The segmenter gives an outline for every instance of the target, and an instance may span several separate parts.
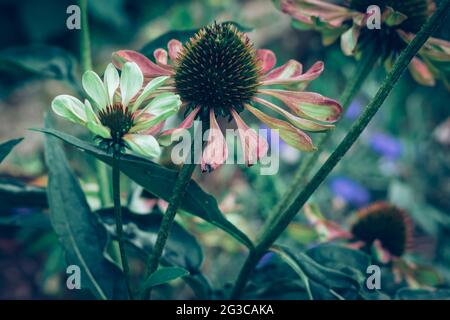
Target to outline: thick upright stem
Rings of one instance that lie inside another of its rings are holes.
[[[89,26],[88,15],[87,0],[79,0],[79,4],[81,13],[81,23],[80,46],[80,57],[82,69],[83,73],[89,70],[92,70],[91,45],[90,46]],[[101,202],[103,206],[109,206],[112,202],[110,183],[107,165],[97,159],[95,162],[97,178],[99,185],[99,195]]]
[[[189,184],[196,166],[195,161],[195,145],[194,140],[191,143],[191,152],[187,156],[185,162],[179,172],[169,204],[162,221],[152,253],[148,259],[147,268],[147,277],[154,273],[157,269],[172,226],[179,206]],[[205,120],[202,124],[201,137],[199,138],[203,139],[203,135],[206,129],[209,128],[209,122]],[[151,297],[151,288],[147,288],[142,293],[142,298],[146,299]],[[194,132],[194,137],[197,135]]]
[[[345,137],[303,190],[298,194],[290,205],[280,216],[275,225],[271,226],[259,239],[254,250],[247,259],[239,275],[232,292],[231,297],[238,298],[243,290],[254,267],[262,256],[270,247],[282,233],[313,193],[320,185],[355,142],[377,112],[413,58],[431,35],[439,26],[444,20],[450,6],[450,0],[442,0],[438,8],[431,18],[427,21],[416,36],[401,54],[394,65],[392,69],[383,82],[376,95],[356,122],[351,128]]]
[[[113,155],[112,176],[113,188],[114,210],[115,219],[117,236],[119,244],[119,248],[121,260],[122,268],[125,276],[127,287],[128,292],[130,299],[133,299],[133,294],[131,286],[130,274],[124,239],[123,234],[123,227],[121,207],[120,192],[120,171],[119,167],[120,151],[115,151]]]
[[[321,151],[331,136],[332,132],[331,130],[321,136],[317,144],[318,149],[319,150],[311,154],[306,155],[300,166],[294,175],[294,179],[286,193],[282,197],[271,211],[264,225],[262,235],[268,227],[276,222],[280,215],[292,201],[296,194],[306,183],[310,172],[316,163],[321,153]],[[346,110],[360,90],[363,84],[371,72],[379,57],[378,50],[373,49],[372,49],[366,51],[367,54],[363,56],[362,60],[358,63],[356,71],[353,77],[348,82],[339,100],[342,105],[344,110]]]
[[[175,184],[173,194],[170,199],[168,207],[164,215],[157,237],[157,239],[147,265],[147,277],[157,270],[162,254],[175,218],[177,210],[188,186],[195,168],[195,163],[185,163],[180,170],[177,180]],[[143,298],[149,297],[151,290],[147,289],[143,294]]]

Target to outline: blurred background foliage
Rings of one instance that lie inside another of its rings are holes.
[[[42,189],[46,184],[46,169],[43,157],[43,140],[40,134],[27,131],[30,127],[43,127],[44,112],[49,112],[51,99],[59,93],[79,92],[80,67],[78,61],[79,31],[66,29],[66,8],[73,2],[64,0],[18,1],[0,0],[0,142],[22,136],[26,138],[3,162],[0,169],[0,298],[71,298],[90,297],[88,293],[65,291],[65,267],[64,254],[47,222],[31,220],[14,227],[14,217],[32,217],[32,212],[46,210],[45,194]],[[422,287],[446,287],[450,278],[450,125],[449,92],[440,84],[432,88],[420,87],[406,72],[384,106],[364,134],[311,199],[325,217],[348,229],[356,210],[379,200],[388,201],[406,210],[414,222],[414,247],[404,256],[407,261],[424,267]],[[124,0],[89,0],[89,12],[94,69],[101,72],[109,61],[113,51],[126,48],[151,53],[154,47],[164,47],[172,35],[180,36],[213,21],[233,21],[250,30],[249,34],[257,47],[270,49],[276,52],[279,64],[291,58],[298,60],[308,67],[318,60],[326,61],[324,75],[310,85],[310,89],[337,99],[355,68],[355,61],[342,55],[337,46],[322,47],[319,34],[291,29],[289,18],[278,12],[269,0],[205,0],[201,1],[165,0],[138,1]],[[227,218],[253,239],[273,206],[290,184],[292,175],[304,156],[288,146],[280,144],[280,172],[274,176],[261,176],[257,166],[250,168],[225,165],[215,173],[194,176],[204,189],[215,196]],[[200,274],[190,280],[216,297],[223,297],[245,257],[246,249],[223,232],[197,218],[181,213],[177,219],[181,232],[176,232],[170,248],[188,258],[190,268],[199,269]],[[291,270],[271,255],[261,262],[253,279],[249,297],[292,298],[305,298],[305,288],[292,282]],[[340,122],[317,163],[317,169],[343,137],[352,123],[376,91],[386,72],[380,66],[374,71],[358,96]],[[301,252],[311,248],[321,240],[316,231],[301,212],[278,242],[290,246]],[[93,209],[99,209],[96,189],[93,160],[72,148],[67,148],[68,156]],[[124,177],[123,195],[130,209],[138,213],[159,213],[165,206]],[[194,291],[181,280],[161,287],[157,291],[160,298],[193,298]],[[58,124],[81,138],[89,139],[82,129],[66,122]],[[136,273],[142,272],[143,265],[136,250],[131,266]],[[439,38],[450,39],[448,22],[439,32]],[[386,290],[392,297],[399,286],[392,279]],[[109,249],[110,256],[118,255],[113,244]],[[296,257],[305,263],[309,263],[305,257]],[[170,167],[167,158],[160,161]],[[313,293],[320,292],[318,285]]]

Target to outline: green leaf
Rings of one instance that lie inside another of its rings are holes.
[[[168,201],[172,194],[178,172],[163,167],[149,160],[129,155],[124,155],[120,160],[120,170],[131,179],[159,198]],[[195,181],[191,180],[184,197],[181,202],[180,208],[220,228],[248,247],[253,248],[251,240],[241,231],[224,217],[219,208],[215,198],[203,191]],[[68,143],[110,165],[112,164],[112,156],[103,150],[79,139],[70,135],[51,129],[36,129],[34,130],[52,135]]]
[[[166,33],[153,40],[144,46],[139,52],[143,54],[149,58],[153,58],[153,53],[156,49],[161,48],[167,49],[167,45],[170,40],[174,39],[178,40],[183,43],[187,42],[190,38],[194,36],[200,29],[190,29],[186,30],[173,30]],[[239,30],[242,32],[248,32],[252,30],[252,28],[247,27],[231,21],[223,22],[224,23],[231,24],[235,26]]]
[[[48,206],[46,192],[45,188],[28,185],[18,180],[14,179],[0,179],[0,202],[3,208],[8,207],[16,207],[18,206],[32,208],[47,208]]]
[[[69,52],[63,49],[56,47],[40,45],[29,45],[31,46],[14,47],[5,49],[0,51],[0,74],[7,78],[8,82],[4,85],[11,86],[18,85],[31,79],[53,79],[66,81],[79,90],[79,87],[76,81],[76,70],[77,66],[75,57]]]
[[[338,270],[326,267],[318,263],[306,254],[301,252],[295,253],[290,248],[279,246],[274,246],[271,250],[277,254],[292,267],[294,267],[297,274],[301,275],[303,281],[311,299],[353,299],[357,298],[360,287],[359,282],[353,277]]]
[[[0,163],[4,160],[6,156],[10,153],[15,146],[23,140],[23,138],[16,138],[18,139],[13,139],[0,144]]]
[[[148,288],[167,283],[171,281],[180,277],[184,277],[190,273],[186,270],[178,267],[162,267],[149,276],[144,282],[142,290],[148,289]]]
[[[163,258],[167,263],[187,269],[191,273],[198,273],[203,260],[203,254],[200,246],[195,238],[190,234],[178,223],[174,223],[163,254]],[[127,208],[122,207],[124,235],[126,240],[139,249],[145,252],[147,255],[151,253],[159,230],[163,215],[154,213],[150,214],[136,214],[132,212]],[[102,222],[111,236],[116,237],[115,219],[114,215],[113,208],[107,208],[96,211]]]
[[[368,266],[371,265],[371,260],[370,256],[358,250],[348,248],[341,246],[325,244],[324,245],[320,245],[307,250],[306,254],[317,262],[327,267],[334,268],[338,268],[341,270],[352,269],[360,272],[365,275]]]
[[[203,252],[197,240],[180,225],[175,222],[171,230],[161,261],[164,266],[177,266],[187,270],[190,274],[182,279],[190,286],[198,299],[209,299],[212,291],[209,282],[201,272],[200,268],[203,261]],[[147,214],[138,214],[131,212],[128,208],[122,207],[124,235],[126,241],[145,254],[146,259],[152,251],[162,219],[162,214],[157,213]],[[112,238],[116,238],[116,233],[114,215],[112,207],[95,211],[100,218]]]
[[[363,252],[341,246],[335,245],[323,244],[312,248],[306,251],[306,254],[318,263],[326,267],[343,273],[351,277],[357,281],[361,287],[361,291],[359,293],[362,297],[375,296],[375,295],[364,291],[366,278],[367,278],[367,268],[371,263],[371,257]],[[378,299],[385,299],[385,295],[380,294]]]
[[[69,166],[63,151],[55,137],[48,136],[45,143],[45,157],[49,172],[47,194],[49,203],[51,224],[67,254],[68,262],[79,266],[82,272],[81,277],[81,288],[87,288],[97,297],[101,299],[124,298],[119,296],[115,292],[126,293],[124,278],[117,266],[105,258],[104,251],[107,240],[106,230],[99,222],[97,217],[91,213],[84,194],[79,184]]]
[[[276,253],[295,271],[299,276],[303,282],[309,299],[314,300],[311,290],[310,285],[309,279],[308,278],[301,267],[293,257],[281,247],[275,247],[271,250]]]

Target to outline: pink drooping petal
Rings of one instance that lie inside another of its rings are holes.
[[[366,244],[364,241],[355,241],[357,242],[353,242],[346,245],[349,248],[356,250],[362,249]]]
[[[142,72],[145,78],[154,78],[160,76],[169,76],[174,74],[174,71],[169,66],[165,67],[158,65],[154,63],[149,59],[140,53],[135,51],[129,50],[121,50],[113,53],[112,61],[117,68],[121,69],[123,65],[127,62],[134,62],[138,65]]]
[[[295,60],[289,60],[288,62],[281,66],[277,68],[276,68],[266,75],[265,79],[266,81],[275,80],[287,79],[300,76],[302,74],[303,68],[302,64]]]
[[[335,5],[325,1],[315,0],[299,0],[295,1],[291,0],[281,0],[281,11],[306,24],[313,25],[315,24],[314,19],[320,19],[321,23],[326,23],[331,26],[336,27],[341,26],[343,22],[352,18],[352,16],[356,15],[359,13],[342,6]]]
[[[233,117],[237,125],[243,153],[244,157],[245,164],[250,167],[256,163],[260,159],[266,155],[269,147],[267,141],[256,133],[255,130],[249,128],[242,119],[239,115],[234,109],[230,109]]]
[[[294,60],[290,60],[284,65],[269,72],[262,82],[263,85],[287,85],[307,83],[319,77],[324,69],[324,63],[321,61],[316,62],[309,70],[302,74],[302,65],[298,62]]]
[[[431,46],[442,51],[447,54],[450,54],[450,41],[445,40],[431,37],[427,40],[427,45],[430,46]]]
[[[382,243],[380,240],[376,239],[373,243],[372,246],[372,250],[375,255],[377,258],[377,260],[381,262],[386,264],[390,261],[392,260],[393,256],[386,248],[384,248]]]
[[[228,155],[228,151],[226,141],[220,129],[214,114],[214,110],[212,108],[210,111],[210,125],[208,139],[207,144],[203,152],[201,162],[201,168],[202,172],[212,172],[223,164],[226,160]]]
[[[391,27],[400,25],[403,22],[408,19],[407,15],[395,10],[391,7],[387,6],[384,11],[382,15],[381,19],[387,26]],[[372,12],[373,15],[376,12]]]
[[[278,113],[284,117],[292,124],[298,128],[302,130],[313,132],[320,132],[327,131],[335,126],[331,124],[325,124],[316,122],[312,120],[306,119],[296,116],[292,114],[286,110],[266,100],[258,97],[253,98],[254,101],[263,105]]]
[[[201,108],[202,107],[197,107],[191,111],[188,115],[181,123],[178,127],[166,130],[161,133],[161,136],[165,136],[170,135],[179,130],[187,129],[191,128],[196,117]]]
[[[153,126],[148,129],[142,131],[142,132],[139,133],[145,135],[150,135],[155,136],[161,131],[165,124],[165,121],[162,121],[157,124]]]
[[[274,53],[270,50],[264,49],[260,49],[256,51],[257,58],[261,63],[261,68],[262,66],[261,72],[262,74],[266,74],[268,72],[275,66],[276,62],[276,57]]]
[[[416,81],[421,84],[427,86],[434,86],[436,83],[435,79],[433,75],[428,67],[423,61],[416,57],[414,57],[411,62],[409,66],[409,69],[411,74]]]
[[[270,116],[257,109],[247,104],[244,106],[248,110],[256,117],[265,124],[272,129],[277,130],[280,137],[282,139],[288,144],[293,147],[301,151],[315,151],[316,149],[310,137],[305,133],[299,129],[287,122]]]
[[[343,109],[341,105],[335,100],[326,97],[316,93],[269,89],[259,90],[260,93],[272,96],[282,101],[292,112],[301,117],[309,119],[332,123],[337,121],[342,113]]]
[[[161,48],[157,49],[156,49],[153,54],[158,65],[162,65],[163,66],[167,65],[168,61],[168,54],[166,50]]]
[[[168,42],[169,56],[172,62],[176,60],[183,47],[182,43],[179,41],[175,39],[173,39]]]
[[[327,242],[339,239],[350,239],[354,236],[351,233],[343,228],[338,224],[325,218],[317,207],[311,204],[307,204],[304,209],[305,216],[311,225],[315,228],[319,235],[322,240]]]
[[[448,62],[450,59],[450,42],[442,39],[433,38],[429,38],[419,52],[419,54],[430,59],[442,62]],[[415,34],[406,32],[402,30],[397,30],[397,34],[398,33],[402,40],[409,44],[415,37]]]
[[[344,33],[342,34],[341,39],[341,48],[345,55],[350,56],[354,55],[356,50],[361,29],[358,25],[354,25],[353,27],[349,29]]]

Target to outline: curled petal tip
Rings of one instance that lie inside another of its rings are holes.
[[[201,168],[202,172],[211,172],[221,166],[226,160],[228,155],[228,151],[226,141],[219,127],[216,119],[213,110],[210,110],[210,126],[207,145],[203,151],[202,155],[201,164]]]
[[[152,78],[160,76],[167,76],[173,74],[170,70],[154,63],[144,55],[138,52],[131,50],[121,50],[113,53],[112,59],[114,64],[118,69],[122,69],[123,65],[127,62],[134,62],[139,66],[145,78]]]
[[[257,53],[257,59],[260,61],[261,65],[261,73],[264,74],[271,70],[275,65],[276,63],[276,57],[274,53],[270,50],[264,49],[259,49],[261,50],[257,50],[256,55]]]
[[[168,42],[169,56],[172,62],[177,59],[178,56],[182,50],[183,46],[181,42],[180,41],[176,39],[173,39]]]

